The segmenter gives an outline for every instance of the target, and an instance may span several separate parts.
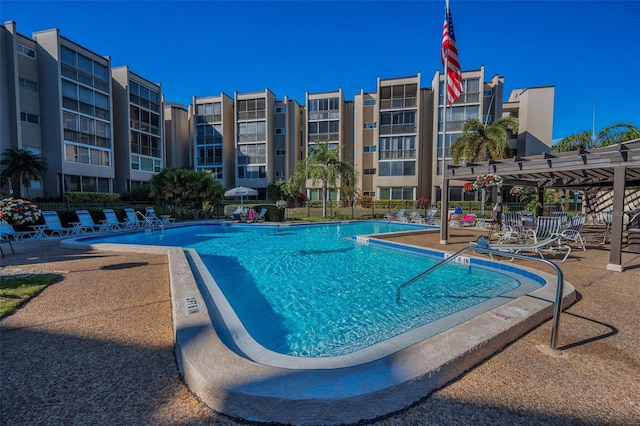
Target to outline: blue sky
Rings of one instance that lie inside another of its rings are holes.
[[[286,95],[303,104],[305,92],[333,91],[342,88],[348,100],[361,90],[375,91],[377,77],[386,78],[409,76],[421,71],[423,87],[429,87],[435,71],[441,70],[440,45],[445,1],[258,1],[21,1],[1,0],[0,21],[14,20],[21,34],[28,36],[37,31],[58,27],[62,35],[103,56],[111,56],[113,66],[128,65],[132,71],[154,82],[161,83],[167,100],[187,104],[196,96],[210,96],[224,93],[260,91],[269,88],[280,100]],[[614,122],[629,121],[640,127],[640,1],[466,1],[450,0],[462,70],[478,69],[483,64],[487,80],[497,73],[505,78],[505,98],[512,89],[555,85],[554,140],[592,128],[595,104],[595,131]]]

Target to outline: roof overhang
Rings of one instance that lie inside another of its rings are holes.
[[[640,187],[640,138],[630,141],[606,147],[592,149],[588,150],[582,149],[576,151],[554,154],[546,154],[524,157],[515,157],[509,159],[468,164],[461,166],[449,166],[445,178],[450,180],[465,181],[475,180],[478,175],[489,173],[496,173],[502,178],[505,185],[518,185],[557,188],[607,187],[613,187],[614,170],[619,166],[625,166],[625,179],[627,187]]]

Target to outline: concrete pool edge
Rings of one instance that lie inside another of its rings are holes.
[[[168,255],[176,358],[179,370],[189,388],[210,408],[228,415],[249,420],[301,424],[347,423],[376,418],[405,408],[428,395],[550,318],[555,294],[555,276],[526,268],[546,278],[548,285],[439,334],[379,360],[351,367],[328,370],[294,370],[257,364],[238,355],[225,346],[216,333],[184,250],[179,247],[137,246],[113,244],[88,244],[64,239],[60,246],[67,248],[89,248],[102,251],[134,251]],[[566,281],[562,304],[564,309],[575,301],[575,289]]]

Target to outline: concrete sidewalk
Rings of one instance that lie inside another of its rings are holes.
[[[62,274],[64,279],[48,288],[16,313],[0,322],[0,381],[1,399],[0,424],[135,424],[176,425],[247,424],[213,412],[201,404],[180,381],[173,350],[167,259],[162,255],[69,250],[59,248],[59,240],[17,242],[14,246],[17,253],[0,260],[0,273],[55,271]],[[567,357],[553,358],[538,351],[535,346],[549,343],[552,325],[548,321],[443,388],[408,409],[372,423],[380,425],[431,424],[640,424],[640,254],[623,253],[624,273],[606,271],[608,248],[593,241],[588,251],[574,250],[568,261],[560,265],[567,279],[579,291],[579,300],[561,316],[559,346]],[[440,246],[438,235],[395,237],[394,241],[455,251],[477,238],[471,230],[455,229],[449,246]]]

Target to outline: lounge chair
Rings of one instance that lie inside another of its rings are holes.
[[[436,217],[438,210],[436,209],[433,209],[429,210],[424,218],[424,223],[426,224],[435,225],[433,224],[438,224],[439,220]]]
[[[425,222],[424,217],[422,217],[418,211],[414,211],[412,212],[411,212],[408,218],[408,221],[411,223],[419,223],[424,224]]]
[[[571,246],[561,244],[561,238],[559,234],[548,237],[550,238],[533,243],[497,244],[489,244],[487,248],[497,251],[504,252],[504,256],[508,256],[509,253],[534,252],[544,259],[544,253],[561,255],[564,250],[568,251],[560,262],[564,262],[571,252]],[[470,245],[474,246],[479,245],[475,242],[471,242]]]
[[[45,221],[45,225],[42,229],[42,236],[47,235],[43,232],[49,231],[52,235],[57,234],[60,236],[68,236],[77,232],[76,227],[64,227],[61,222],[58,213],[55,211],[42,211],[42,216]]]
[[[11,250],[12,254],[15,254],[11,240],[6,234],[2,234],[1,236],[0,234],[0,254],[3,259],[5,256],[4,252],[2,249],[2,244],[8,244]]]
[[[561,217],[549,217],[541,216],[537,218],[536,225],[536,229],[529,229],[526,234],[526,238],[532,239],[535,244],[539,241],[544,240],[550,237],[559,234],[563,230]]]
[[[94,222],[89,211],[85,210],[76,210],[76,215],[78,216],[79,222],[71,222],[70,224],[74,226],[76,233],[82,233],[100,231],[106,231],[111,228],[106,224],[98,224]]]
[[[460,220],[461,227],[462,226],[471,226],[475,224],[476,216],[475,214],[466,214],[468,215],[464,215]]]
[[[0,237],[6,237],[16,241],[25,237],[33,238],[35,234],[35,231],[16,231],[11,224],[4,222],[0,222]]]
[[[560,232],[561,238],[577,243],[582,247],[583,251],[586,251],[585,243],[583,238],[581,235],[582,228],[584,224],[585,218],[585,214],[578,214],[571,218],[568,226]]]
[[[266,215],[268,211],[268,209],[266,208],[262,208],[256,219],[257,222],[264,222],[266,219]]]
[[[116,212],[112,209],[102,209],[106,219],[102,223],[108,225],[109,229],[113,230],[132,229],[134,225],[128,221],[121,222],[117,217]]]
[[[146,221],[139,218],[136,211],[132,208],[125,208],[124,211],[126,215],[125,223],[128,229],[133,229],[142,227],[145,225]]]
[[[399,220],[402,218],[406,218],[406,210],[404,209],[400,209],[402,210],[399,210],[395,213],[390,214],[386,214],[384,217],[384,219],[388,219],[390,221],[395,220]]]
[[[145,207],[146,214],[144,215],[152,222],[157,225],[168,225],[172,223],[176,220],[169,215],[164,215],[158,216],[155,211],[154,207]]]

